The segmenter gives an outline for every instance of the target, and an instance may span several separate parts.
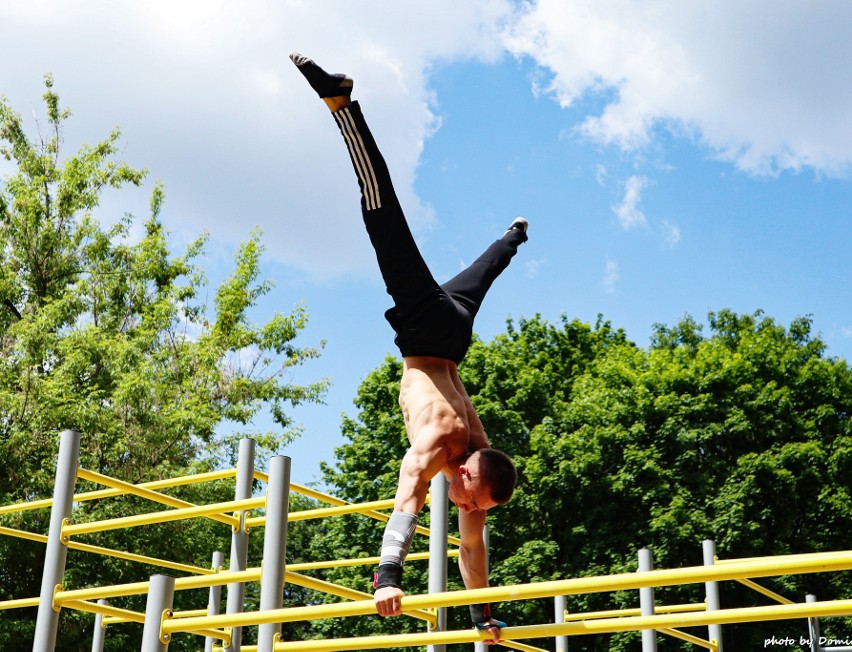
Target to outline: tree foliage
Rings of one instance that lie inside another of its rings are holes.
[[[848,467],[851,441],[852,375],[846,361],[829,358],[805,317],[785,328],[761,313],[740,316],[725,309],[709,315],[709,335],[691,316],[672,327],[657,325],[649,347],[638,347],[603,319],[594,326],[566,319],[552,325],[537,317],[509,323],[506,333],[487,343],[476,341],[459,371],[494,446],[513,455],[522,477],[512,502],[489,513],[493,585],[636,571],[638,548],[651,548],[658,568],[701,565],[701,540],[714,539],[720,558],[732,558],[849,549],[852,545],[852,479]],[[350,501],[392,496],[406,440],[396,401],[400,365],[389,358],[366,378],[357,396],[358,416],[343,420],[348,443],[338,450],[336,465],[325,468],[326,481]],[[846,575],[802,575],[764,580],[768,587],[801,602],[808,591],[824,599],[849,598]],[[729,625],[724,632],[730,649],[759,649],[768,636],[805,636],[805,622]],[[330,555],[343,546],[350,556],[360,546],[370,555],[379,549],[381,526],[341,521],[324,534]],[[511,624],[552,623],[552,600],[500,604],[497,610]],[[568,608],[572,612],[638,606],[638,592],[570,596]],[[571,649],[634,650],[639,645],[637,633],[572,639]],[[766,598],[733,582],[721,584],[724,607],[767,604]],[[657,590],[659,603],[702,602],[703,585]],[[405,584],[412,593],[426,590],[423,562],[408,563]],[[418,629],[416,622],[363,622],[360,632]],[[825,620],[822,627],[832,636],[847,637],[852,629],[842,620]],[[338,571],[335,578],[365,587],[364,571]],[[690,644],[660,636],[660,650],[689,650]],[[466,609],[454,609],[450,626],[467,627]],[[346,636],[352,627],[336,624],[327,631]],[[451,572],[450,585],[461,588],[459,574]]]
[[[105,191],[142,183],[146,173],[118,160],[120,132],[116,129],[103,141],[63,158],[63,130],[71,112],[61,107],[50,76],[45,79],[46,127],[31,141],[20,116],[0,97],[0,152],[15,168],[0,184],[0,456],[0,500],[5,504],[51,495],[58,433],[66,428],[82,431],[81,467],[133,482],[206,470],[232,459],[233,441],[252,434],[269,453],[299,434],[287,413],[292,405],[321,400],[327,382],[290,383],[293,368],[318,355],[320,350],[294,343],[308,319],[302,306],[258,325],[252,322],[252,310],[271,284],[259,280],[260,234],[255,231],[236,253],[233,272],[215,289],[212,307],[207,305],[207,282],[201,266],[205,237],[190,243],[181,255],[172,254],[161,214],[165,191],[158,184],[151,193],[150,214],[141,224],[130,214],[115,220],[95,213]],[[202,524],[102,535],[97,544],[208,566],[213,547],[226,550],[231,533],[215,534]],[[0,585],[4,598],[38,595],[43,545],[2,537],[0,557],[17,561],[1,565]],[[71,553],[73,587],[124,581],[131,575],[127,563]],[[13,650],[32,630],[31,611],[2,611],[0,647]],[[59,649],[77,650],[90,635],[91,617],[64,613]],[[92,519],[123,514],[139,502],[126,499],[79,506],[75,518]],[[5,517],[5,525],[45,533],[48,515],[40,511]],[[184,489],[179,492],[188,500],[233,499],[233,487],[223,482],[218,489]],[[268,432],[253,432],[253,417],[268,409],[275,424]],[[137,631],[125,640],[118,627],[109,647],[117,650],[140,637]],[[231,435],[216,434],[227,422]],[[210,544],[199,552],[199,540]]]

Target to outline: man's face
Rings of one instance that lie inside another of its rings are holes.
[[[476,511],[486,511],[496,505],[491,496],[490,488],[482,483],[480,475],[474,470],[466,466],[461,466],[450,484],[448,492],[449,499],[456,505],[461,512],[468,513]]]

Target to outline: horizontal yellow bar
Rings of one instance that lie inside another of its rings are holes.
[[[151,489],[159,489],[204,482],[232,477],[236,475],[236,469],[225,469],[176,478],[153,481],[142,483],[135,486]],[[13,504],[0,507],[0,514],[23,512],[52,507],[52,499],[41,499]],[[113,489],[105,489],[76,494],[72,500],[76,503],[121,495],[121,491]]]
[[[576,613],[565,612],[564,619],[567,622],[591,619],[609,618],[641,615],[641,608],[625,608],[592,612]],[[679,613],[705,610],[706,606],[704,603],[691,603],[693,604],[666,605],[655,606],[655,613]]]
[[[290,490],[301,494],[313,499],[333,505],[338,506],[351,504],[345,501],[335,497],[295,483],[290,483]],[[389,515],[373,510],[361,512],[364,516],[367,516],[385,522],[389,521]],[[429,536],[429,529],[423,526],[417,525],[415,531],[419,534]],[[257,471],[253,475],[264,482],[268,482],[268,475]],[[448,536],[448,542],[454,545],[460,545],[461,541],[458,537]]]
[[[77,476],[82,479],[101,484],[110,488],[120,490],[126,494],[132,494],[154,502],[177,508],[195,507],[196,505],[187,501],[175,498],[154,490],[118,480],[96,472],[80,468]],[[211,514],[209,518],[226,524],[234,528],[239,528],[239,520],[233,516],[216,514]]]
[[[662,628],[657,631],[663,634],[700,646],[713,651],[717,651],[718,647],[715,643],[708,641],[687,633],[671,628]]]
[[[371,594],[359,591],[346,587],[296,573],[289,571],[285,571],[285,582],[308,588],[340,597],[350,600],[371,600],[374,598]],[[406,612],[406,615],[426,621],[432,626],[437,626],[437,613],[433,610],[413,610]]]
[[[99,521],[66,525],[62,529],[62,537],[67,537],[87,533],[111,530],[144,525],[187,519],[215,514],[221,514],[235,511],[255,509],[265,506],[266,497],[256,497],[250,499],[230,501],[187,508],[182,508]]]
[[[193,566],[176,562],[154,558],[143,555],[110,549],[74,541],[70,541],[66,546],[70,549],[102,555],[114,557],[169,569],[176,570],[193,574],[209,574],[214,572],[212,569]]]
[[[0,601],[0,610],[4,610],[37,606],[39,604],[40,598],[36,597],[34,598],[11,599],[13,600]]]
[[[500,645],[512,649],[518,650],[522,652],[548,652],[547,650],[512,641],[501,641]]]
[[[561,580],[459,591],[407,596],[402,599],[403,610],[448,606],[457,606],[475,603],[553,597],[560,595],[638,589],[640,588],[737,579],[747,577],[762,577],[852,569],[852,552],[848,552],[826,559],[808,559],[804,561],[794,558],[778,563],[773,560],[763,562],[689,567],[677,569],[664,569],[623,574]],[[229,614],[203,619],[191,625],[201,627],[233,627],[272,622],[288,622],[311,619],[374,614],[375,608],[372,601],[357,601],[348,603],[329,605],[317,605],[274,610],[258,613]],[[681,617],[691,617],[697,614],[680,614]],[[163,627],[172,627],[167,623]],[[581,626],[582,622],[573,624]]]
[[[109,605],[104,605],[84,600],[75,600],[61,604],[63,608],[74,609],[91,613],[99,614],[113,618],[120,619],[125,622],[129,622],[144,623],[145,615],[141,613],[119,608]]]
[[[47,536],[13,528],[2,526],[0,526],[0,534],[13,537],[44,543],[47,543],[48,539]]]
[[[386,500],[374,501],[358,504],[349,504],[331,507],[320,508],[295,512],[290,512],[288,516],[288,522],[292,522],[343,515],[378,509],[385,509],[392,508],[394,504],[394,499],[384,499]],[[265,523],[265,516],[247,519],[247,525],[252,526],[258,526]]]
[[[350,566],[378,566],[380,559],[379,555],[373,557],[351,558],[350,559],[313,562],[296,563],[287,565],[287,568],[295,572],[307,570],[317,570]],[[429,552],[421,552],[419,553],[411,553],[406,557],[406,562],[428,560],[429,556]],[[456,549],[447,549],[447,556],[451,558],[459,557],[459,551]]]
[[[696,626],[768,620],[779,620],[838,615],[852,612],[852,599],[843,601],[706,611],[698,613],[670,614],[554,624],[512,627],[504,628],[501,632],[505,640],[541,638],[563,636],[610,633],[646,629],[662,629],[679,625],[686,626]],[[473,643],[485,639],[484,634],[472,629],[422,634],[408,634],[323,640],[279,642],[274,645],[275,652],[338,652],[387,648],[464,643]]]
[[[741,578],[736,581],[772,599],[781,604],[794,604],[794,602],[785,597],[750,580]]]

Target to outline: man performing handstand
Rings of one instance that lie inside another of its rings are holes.
[[[470,345],[474,318],[492,282],[508,265],[519,245],[527,240],[527,221],[519,217],[469,268],[441,286],[433,278],[414,241],[393,188],[387,166],[367,126],[357,101],[350,101],[354,81],[342,74],[328,74],[311,60],[299,54],[290,55],[293,62],[330,109],[344,138],[358,179],[363,217],[385,284],[395,306],[384,314],[396,333],[395,341],[404,360],[399,400],[410,446],[402,461],[393,512],[385,530],[374,599],[379,615],[392,616],[401,614],[402,570],[432,478],[442,471],[449,482],[449,498],[459,509],[460,554],[458,563],[467,589],[488,587],[486,551],[483,534],[487,510],[511,499],[518,474],[509,456],[491,448],[481,422],[459,378],[457,367]],[[489,643],[497,642],[504,623],[492,618],[488,604],[470,605],[473,624],[493,635]]]

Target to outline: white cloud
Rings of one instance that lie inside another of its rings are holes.
[[[621,201],[612,208],[619,222],[623,229],[628,230],[647,226],[647,220],[645,215],[639,207],[639,203],[641,200],[641,192],[648,184],[648,180],[644,177],[633,175],[627,179],[625,186],[624,195]]]
[[[681,231],[679,226],[666,220],[665,219],[662,223],[663,240],[666,247],[673,248],[681,241]]]
[[[520,19],[507,30],[507,47],[517,55],[529,56],[553,76],[547,88],[565,107],[586,93],[615,93],[600,114],[588,118],[581,129],[590,137],[629,149],[645,145],[654,138],[654,128],[661,125],[696,137],[722,158],[734,162],[740,169],[759,174],[807,168],[830,174],[845,174],[852,165],[852,67],[842,64],[852,58],[852,2],[801,3],[790,0],[761,0],[745,3],[729,0],[706,3],[618,0],[541,0],[526,5]]]
[[[605,266],[605,271],[602,283],[606,292],[609,293],[613,293],[615,289],[615,285],[620,277],[618,263],[612,260],[607,260]]]

